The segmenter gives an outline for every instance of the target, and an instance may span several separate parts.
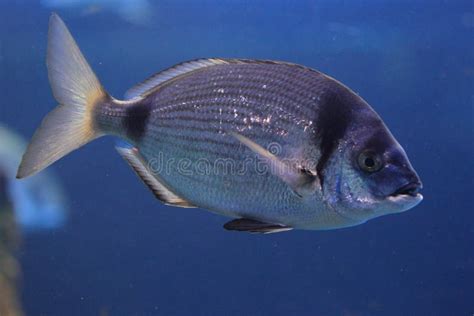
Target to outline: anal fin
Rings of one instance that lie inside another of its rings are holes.
[[[264,233],[264,234],[281,232],[286,231],[292,230],[293,228],[285,225],[269,223],[261,222],[256,220],[245,218],[238,218],[240,219],[235,219],[228,222],[223,226],[227,230],[237,231],[241,231],[253,233]]]
[[[161,202],[168,205],[190,208],[196,207],[174,193],[164,185],[159,177],[148,168],[138,149],[134,147],[127,147],[117,146],[116,149],[122,157],[132,168],[135,172]]]

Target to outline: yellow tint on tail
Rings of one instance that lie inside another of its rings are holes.
[[[47,65],[50,84],[55,98],[60,104],[44,118],[40,126],[36,131],[24,155],[17,174],[17,178],[24,178],[40,171],[74,150],[102,135],[103,134],[94,127],[93,120],[94,107],[100,105],[107,95],[79,49],[77,45],[64,23],[59,16],[53,13],[50,18],[49,25],[47,56]]]

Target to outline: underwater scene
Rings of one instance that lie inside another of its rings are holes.
[[[355,316],[378,315],[474,315],[474,214],[471,198],[474,188],[474,0],[293,0],[2,0],[0,10],[0,316],[37,315],[328,315]]]

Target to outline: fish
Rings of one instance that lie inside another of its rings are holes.
[[[34,233],[63,227],[66,223],[69,213],[68,200],[67,195],[60,180],[52,170],[48,170],[22,181],[16,181],[15,177],[18,165],[27,146],[26,141],[15,131],[0,122],[0,174],[2,174],[5,180],[5,193],[14,206],[14,213],[16,222],[23,233]]]
[[[24,178],[42,170],[72,151],[99,137],[110,135],[121,138],[117,151],[155,196],[165,204],[185,208],[199,208],[231,218],[223,227],[228,230],[256,233],[275,233],[294,229],[311,230],[326,230],[354,226],[380,216],[408,211],[422,201],[422,183],[404,151],[380,117],[365,100],[337,80],[309,67],[280,61],[212,58],[184,62],[156,74],[128,90],[122,100],[112,97],[101,85],[61,18],[53,12],[49,23],[47,66],[52,91],[59,105],[46,116],[32,138],[18,169],[17,178]]]

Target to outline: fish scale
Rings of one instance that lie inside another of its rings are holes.
[[[322,75],[314,71],[310,71],[287,65],[273,64],[250,64],[241,64],[219,65],[206,68],[204,73],[199,74],[199,72],[191,76],[169,84],[159,89],[161,94],[150,96],[153,98],[159,98],[158,104],[174,105],[178,108],[180,100],[189,100],[198,101],[200,94],[196,93],[195,89],[205,95],[209,95],[218,100],[227,94],[227,90],[237,86],[236,96],[245,97],[243,103],[240,98],[234,98],[236,106],[240,106],[244,107],[254,105],[253,108],[257,108],[255,104],[249,104],[246,100],[257,100],[259,105],[275,98],[280,98],[278,104],[290,112],[292,108],[297,108],[299,101],[307,101],[294,91],[310,91],[314,88],[308,80],[296,81],[291,78],[303,78],[310,75],[316,79],[323,79]],[[275,87],[274,91],[267,92],[262,86]],[[272,76],[280,77],[280,81],[276,81]],[[218,93],[218,89],[223,89],[225,93]],[[206,106],[209,102],[203,102],[201,106]],[[264,68],[273,67],[273,71]],[[286,93],[291,97],[284,98]],[[302,113],[304,118],[307,113]],[[275,94],[276,89],[279,93]],[[300,86],[303,82],[304,86]],[[310,108],[311,112],[314,110]]]

